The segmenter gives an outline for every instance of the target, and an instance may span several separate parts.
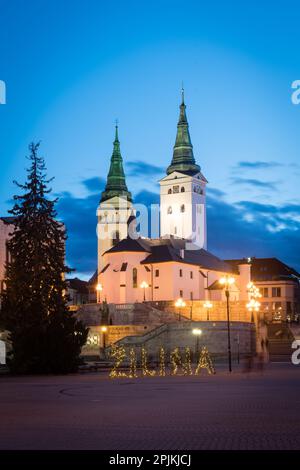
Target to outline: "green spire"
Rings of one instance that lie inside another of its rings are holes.
[[[102,193],[100,202],[103,202],[113,197],[120,197],[127,198],[128,201],[132,201],[132,197],[130,193],[127,188],[123,166],[123,162],[120,150],[120,144],[118,136],[118,126],[116,123],[115,132],[115,139],[113,143],[113,153],[111,158],[111,162],[106,185],[105,189]]]
[[[171,164],[167,169],[167,175],[175,171],[178,171],[185,174],[193,175],[200,172],[200,166],[196,164],[193,152],[193,148],[189,132],[189,127],[186,115],[186,106],[184,100],[184,90],[182,87],[182,100],[180,106],[180,114],[178,123],[177,128],[177,134],[173,152],[173,156]]]

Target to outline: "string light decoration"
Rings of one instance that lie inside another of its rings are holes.
[[[182,364],[180,352],[178,347],[177,347],[171,352],[170,356],[170,360],[172,368],[171,371],[171,375],[177,375],[179,367],[182,367]]]
[[[191,363],[191,352],[189,347],[186,347],[185,350],[185,359],[182,367],[183,369],[183,374],[186,375],[193,375],[193,373]]]
[[[142,372],[143,376],[153,376],[157,373],[156,372],[155,370],[150,370],[148,369],[147,360],[147,351],[143,346],[141,351],[142,361]]]
[[[163,347],[161,345],[159,352],[159,374],[160,376],[164,376],[166,375],[165,364],[165,352]]]
[[[109,375],[110,378],[125,377],[127,377],[127,373],[119,371],[119,368],[122,363],[126,357],[126,351],[124,346],[115,346],[113,345],[110,353],[111,357],[115,359],[115,361],[112,369]]]
[[[204,346],[201,351],[197,367],[195,371],[195,375],[198,375],[201,371],[201,369],[206,369],[209,375],[210,374],[211,375],[216,373],[214,366],[206,346]]]
[[[129,353],[130,361],[130,369],[129,376],[130,378],[134,378],[138,377],[137,372],[137,360],[136,353],[134,348],[131,348]]]

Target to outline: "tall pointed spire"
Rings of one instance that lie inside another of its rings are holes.
[[[132,202],[132,196],[128,189],[126,184],[125,175],[123,167],[123,162],[120,150],[120,144],[118,134],[118,124],[116,121],[115,132],[115,138],[113,144],[113,152],[112,154],[109,172],[107,177],[107,181],[105,189],[102,193],[101,198],[101,203],[113,197],[120,197],[127,198],[128,201]]]
[[[182,94],[182,100],[180,106],[180,112],[179,119],[177,127],[177,132],[176,139],[173,151],[173,156],[171,164],[167,169],[167,175],[175,171],[190,175],[194,175],[200,171],[200,166],[196,164],[193,152],[193,148],[189,132],[189,127],[186,115],[186,107],[184,99],[184,89],[182,85],[181,96]]]

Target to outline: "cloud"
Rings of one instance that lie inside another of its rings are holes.
[[[248,178],[233,177],[231,180],[233,184],[246,185],[262,189],[274,190],[278,189],[278,186],[279,182],[265,182],[260,180]]]
[[[143,162],[145,161],[136,160],[134,161],[128,161],[126,164],[127,172],[126,172],[128,176],[136,177],[148,175],[151,176],[155,176],[159,174],[164,174],[165,172],[165,168],[150,164]]]
[[[100,177],[92,177],[82,181],[82,183],[86,188],[88,191],[93,192],[98,192],[98,194],[103,191],[106,183],[105,179]]]
[[[299,250],[300,236],[300,204],[286,204],[279,207],[271,204],[264,204],[247,201],[241,201],[235,204],[227,203],[224,199],[224,193],[211,187],[207,194],[208,240],[208,249],[223,259],[252,256],[261,257],[277,257],[300,271],[300,254]],[[96,212],[99,201],[99,189],[96,194],[94,184],[84,183],[91,193],[85,198],[78,198],[67,192],[61,193],[57,207],[59,216],[64,222],[68,230],[67,251],[67,260],[70,266],[81,273],[91,274],[95,271],[97,263]],[[149,191],[141,191],[134,196],[135,204],[144,204],[148,207],[152,204],[159,204],[159,194]]]
[[[282,164],[278,162],[273,161],[269,162],[263,161],[257,161],[253,162],[249,161],[242,161],[238,162],[235,168],[241,169],[239,168],[256,169],[261,169],[272,168],[282,166]]]

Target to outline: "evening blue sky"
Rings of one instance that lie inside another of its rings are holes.
[[[299,17],[300,7],[296,2],[261,2],[221,1],[210,2],[190,1],[162,1],[158,2],[81,0],[0,0],[0,79],[7,83],[7,105],[0,105],[0,149],[1,161],[0,184],[0,213],[5,216],[10,206],[9,200],[15,191],[12,180],[24,180],[28,142],[42,140],[41,152],[46,158],[49,176],[55,176],[53,187],[55,193],[60,195],[59,212],[69,231],[68,262],[86,277],[96,266],[96,208],[108,169],[111,154],[115,119],[119,119],[119,132],[128,185],[138,202],[157,202],[158,182],[171,159],[177,124],[181,82],[184,82],[188,117],[195,156],[209,182],[208,203],[208,248],[223,257],[248,256],[276,256],[300,269],[299,244],[300,207],[299,186],[300,107],[291,103],[291,83],[300,77],[299,47],[300,41]]]

